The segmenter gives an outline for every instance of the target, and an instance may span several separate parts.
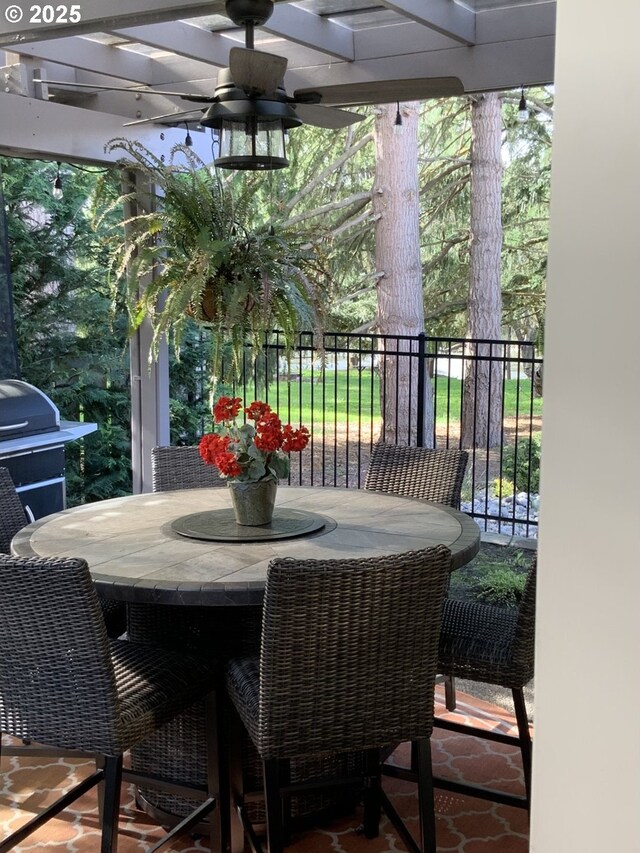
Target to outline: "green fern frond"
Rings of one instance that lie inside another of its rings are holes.
[[[135,140],[115,139],[108,143],[107,151],[121,151],[126,158],[121,165],[138,169],[158,194],[143,198],[140,207],[130,191],[122,194],[118,200],[96,200],[95,219],[100,222],[122,203],[127,212],[117,227],[126,230],[126,239],[120,239],[111,251],[110,272],[114,305],[125,303],[133,331],[148,317],[153,329],[152,355],[156,356],[161,341],[171,336],[175,349],[179,351],[188,317],[198,316],[205,293],[214,309],[212,367],[216,373],[223,348],[231,350],[232,372],[241,369],[247,340],[254,341],[258,353],[273,328],[281,329],[286,347],[292,347],[297,330],[318,327],[327,275],[324,262],[309,233],[286,227],[260,210],[259,175],[214,175],[192,150],[179,145],[172,148],[167,164]]]

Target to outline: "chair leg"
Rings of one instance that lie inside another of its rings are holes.
[[[529,809],[531,804],[531,786],[532,764],[532,746],[526,707],[524,696],[523,688],[513,688],[512,693],[517,723],[522,757],[527,804]]]
[[[223,687],[219,687],[205,698],[205,729],[207,752],[207,789],[208,797],[213,797],[217,800],[215,810],[209,814],[211,851],[220,851],[224,853],[229,849],[230,830],[229,826],[230,816],[230,806],[228,781],[229,775],[227,750],[220,727],[220,697]]]
[[[418,802],[420,822],[420,844],[422,853],[436,853],[436,837],[433,775],[432,770],[431,747],[430,740],[425,737],[415,741],[418,770]]]
[[[263,761],[264,788],[267,829],[268,853],[282,853],[284,848],[283,839],[283,814],[282,799],[280,795],[280,763],[278,759],[268,759]]]
[[[452,712],[456,710],[457,704],[456,697],[455,676],[444,676],[445,696],[445,706],[448,712]]]
[[[364,799],[363,832],[366,838],[370,839],[378,837],[381,811],[381,800],[380,796],[381,774],[380,749],[368,749],[365,754],[365,778]]]
[[[291,796],[281,797],[282,813],[282,843],[285,848],[291,844],[292,825],[292,800]],[[280,760],[279,775],[279,785],[288,785],[291,781],[291,761],[287,759]]]
[[[98,815],[100,826],[103,824],[103,810],[105,791],[105,783],[104,778],[97,784],[96,794],[97,792]],[[95,756],[95,763],[96,771],[104,771],[105,765],[105,757],[102,753]]]
[[[229,831],[230,853],[243,853],[245,846],[245,827],[238,811],[239,806],[244,810],[244,792],[242,758],[242,741],[244,728],[225,691],[222,695],[221,702],[221,711],[223,715],[220,725],[220,731],[225,734],[227,739],[226,750],[228,769],[228,780],[222,779],[222,785],[226,781],[228,785],[228,793],[222,798],[227,800]],[[224,807],[221,801],[220,808]]]
[[[102,828],[101,853],[116,853],[117,846],[118,823],[122,775],[122,755],[117,756],[104,756],[104,788],[102,800]]]

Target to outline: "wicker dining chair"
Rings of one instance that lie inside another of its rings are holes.
[[[441,503],[456,509],[460,507],[462,485],[468,461],[468,452],[460,449],[435,449],[378,443],[374,445],[365,483],[365,489],[379,491]],[[451,676],[444,679],[445,685],[446,705],[449,710],[454,710],[456,706],[455,683]]]
[[[154,492],[184,489],[220,487],[226,486],[226,480],[220,476],[215,466],[207,465],[200,455],[198,446],[157,446],[152,449],[152,487]]]
[[[121,779],[142,780],[122,768],[123,753],[204,696],[213,712],[214,668],[199,659],[121,640],[109,641],[87,562],[81,559],[49,559],[0,556],[0,730],[22,739],[27,739],[64,751],[76,750],[96,757],[96,771],[15,832],[0,841],[0,853],[5,853],[93,786],[99,785],[102,822],[101,853],[116,851]],[[188,820],[151,848],[159,851],[179,833],[194,826],[216,806],[215,796],[219,790],[215,746],[215,714],[211,713],[208,742],[211,752],[207,790],[192,793],[204,800]],[[220,830],[212,820],[211,839],[219,838]]]
[[[364,750],[365,766],[359,780],[364,790],[364,832],[367,837],[377,836],[380,807],[384,809],[409,850],[435,851],[435,827],[429,739],[433,724],[433,697],[442,606],[450,571],[451,553],[442,545],[431,549],[373,558],[322,560],[275,559],[269,566],[264,602],[261,656],[234,659],[228,666],[227,683],[228,694],[262,759],[269,853],[280,853],[288,833],[288,810],[282,806],[296,791],[336,785],[338,779],[290,782],[290,760]],[[421,844],[417,845],[380,787],[381,749],[410,739],[419,758],[419,801]],[[238,737],[233,737],[231,759],[232,798],[248,838],[256,841],[255,831],[247,817],[240,780]],[[341,782],[354,785],[353,777]]]
[[[29,522],[8,469],[0,466],[0,554],[11,554],[11,540]],[[108,635],[115,638],[121,635],[126,630],[126,608],[125,603],[99,595],[99,600],[102,608]]]
[[[10,544],[13,538],[19,530],[27,524],[28,520],[8,469],[0,466],[0,554],[11,554]]]
[[[461,489],[468,461],[468,451],[450,448],[444,449],[435,449],[378,443],[373,448],[365,483],[365,489],[379,491],[437,502],[459,509],[461,496]]]
[[[518,746],[522,756],[526,796],[522,798],[462,783],[438,779],[435,786],[460,793],[466,793],[498,802],[530,808],[532,746],[523,688],[534,676],[534,653],[536,574],[535,558],[528,575],[518,609],[501,608],[481,603],[449,599],[445,601],[439,649],[438,672],[455,677],[509,688],[512,692],[519,737],[473,728],[462,723],[438,718],[435,726]]]

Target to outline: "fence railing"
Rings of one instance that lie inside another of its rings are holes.
[[[372,447],[376,441],[437,447],[467,447],[470,457],[461,506],[487,530],[532,537],[537,533],[540,434],[542,414],[542,360],[531,343],[446,338],[334,333],[300,333],[294,349],[287,352],[280,336],[275,332],[257,359],[247,347],[241,380],[230,386],[216,388],[216,393],[234,393],[249,402],[255,398],[267,401],[285,422],[306,424],[311,432],[310,448],[292,458],[290,481],[300,485],[363,487]]]

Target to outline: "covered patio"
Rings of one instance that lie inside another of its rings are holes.
[[[637,223],[640,219],[640,168],[636,154],[640,120],[630,104],[640,81],[635,40],[640,11],[630,0],[621,0],[615,37],[605,41],[601,3],[564,0],[557,8],[550,2],[454,2],[303,0],[299,3],[279,2],[265,29],[256,34],[256,46],[288,58],[287,91],[315,89],[327,105],[352,105],[444,95],[454,91],[470,93],[556,82],[550,266],[545,339],[545,411],[542,477],[544,496],[540,527],[536,681],[536,734],[534,752],[531,850],[552,853],[559,851],[634,850],[637,845],[637,804],[640,798],[640,736],[634,726],[609,725],[607,738],[599,737],[603,721],[619,723],[621,708],[634,707],[640,697],[633,656],[640,645],[637,502],[640,462],[636,436],[640,404],[637,388],[637,319],[640,309],[636,264]],[[227,65],[230,48],[242,43],[242,34],[225,18],[223,2],[200,3],[171,0],[124,0],[107,18],[98,0],[74,6],[76,22],[46,20],[50,6],[9,5],[0,20],[0,37],[4,82],[0,96],[0,152],[5,155],[89,163],[107,163],[103,144],[122,133],[124,122],[164,114],[160,123],[126,129],[160,155],[184,138],[184,127],[171,127],[179,102],[152,89],[212,94],[218,69]],[[166,363],[147,378],[146,355],[149,341],[143,332],[133,344],[134,466],[137,490],[149,489],[148,459],[152,445],[167,443]],[[616,366],[592,355],[595,341],[617,341]],[[203,156],[212,151],[209,133],[191,131]],[[100,86],[132,86],[134,93],[111,92]]]

